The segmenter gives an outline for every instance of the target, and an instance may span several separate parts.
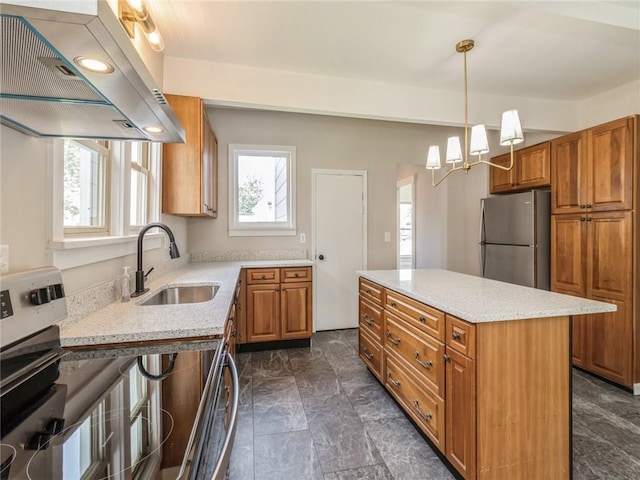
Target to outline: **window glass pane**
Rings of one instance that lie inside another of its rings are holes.
[[[64,227],[105,227],[106,185],[106,167],[107,161],[106,157],[87,147],[72,140],[65,140],[64,145]]]
[[[63,443],[63,478],[73,480],[81,478],[90,470],[92,466],[104,459],[104,424],[105,420],[104,413],[104,400],[82,423],[80,427]]]
[[[249,222],[288,222],[287,200],[288,188],[287,157],[262,156],[241,154],[238,158],[237,166],[238,176],[238,221],[242,223]]]
[[[142,415],[138,415],[135,419],[131,425],[131,459],[132,471],[135,470],[136,465],[140,460],[142,456],[143,452],[144,443],[143,432],[143,420]]]
[[[130,226],[142,226],[147,223],[148,215],[148,192],[149,172],[148,168],[149,164],[149,149],[147,144],[140,142],[131,142],[131,168],[130,199]]]

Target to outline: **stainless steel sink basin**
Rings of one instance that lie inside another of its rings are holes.
[[[215,285],[201,285],[199,286],[181,286],[167,287],[157,292],[152,296],[140,303],[141,306],[160,305],[169,305],[195,303],[205,302],[214,298],[218,290],[219,286]]]

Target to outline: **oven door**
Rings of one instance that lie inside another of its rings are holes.
[[[180,478],[187,478],[195,480],[222,480],[226,478],[238,420],[239,386],[237,369],[233,357],[225,350],[221,350],[215,359],[213,367],[210,371],[191,435]]]

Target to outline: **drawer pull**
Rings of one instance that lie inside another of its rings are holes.
[[[456,332],[454,331],[452,334],[452,339],[454,340],[458,340],[460,339],[460,335]]]
[[[443,354],[443,358],[445,362],[450,361],[450,356],[446,355],[448,354]]]
[[[418,400],[414,400],[413,402],[415,409],[420,416],[421,417],[426,421],[430,421],[432,419],[433,415],[430,413],[426,413],[426,414],[419,408],[419,404]]]
[[[397,306],[396,302],[390,302],[390,306],[392,307],[396,307]]]
[[[363,347],[362,350],[363,355],[370,361],[373,359],[373,354],[369,352],[367,348],[365,347]]]
[[[371,318],[370,320],[366,314],[363,316],[363,320],[370,326],[374,324],[375,323]]]
[[[372,294],[371,290],[370,289],[366,289],[366,293],[368,294]]]
[[[266,275],[264,274],[262,274],[261,277],[261,279],[264,279],[262,280],[266,279]]]
[[[297,278],[299,277],[299,273],[295,273],[294,277],[295,275],[295,278]]]
[[[401,338],[394,339],[392,336],[392,332],[389,330],[388,330],[386,335],[390,342],[395,345],[399,345],[401,340],[399,339]]]
[[[427,369],[431,369],[433,365],[433,362],[430,360],[426,362],[422,362],[419,358],[419,352],[415,350],[414,355],[416,362],[424,368]]]
[[[426,318],[424,316],[420,316],[419,319],[420,322],[424,323],[426,322]]]
[[[392,376],[391,372],[387,372],[387,376],[390,384],[395,388],[401,387],[399,386],[401,385],[400,381],[397,381],[392,378]]]

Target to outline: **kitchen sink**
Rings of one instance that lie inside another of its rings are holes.
[[[219,288],[217,285],[201,285],[197,286],[176,286],[163,288],[147,299],[137,305],[143,306],[158,305],[169,305],[195,303],[205,302],[214,298]]]

